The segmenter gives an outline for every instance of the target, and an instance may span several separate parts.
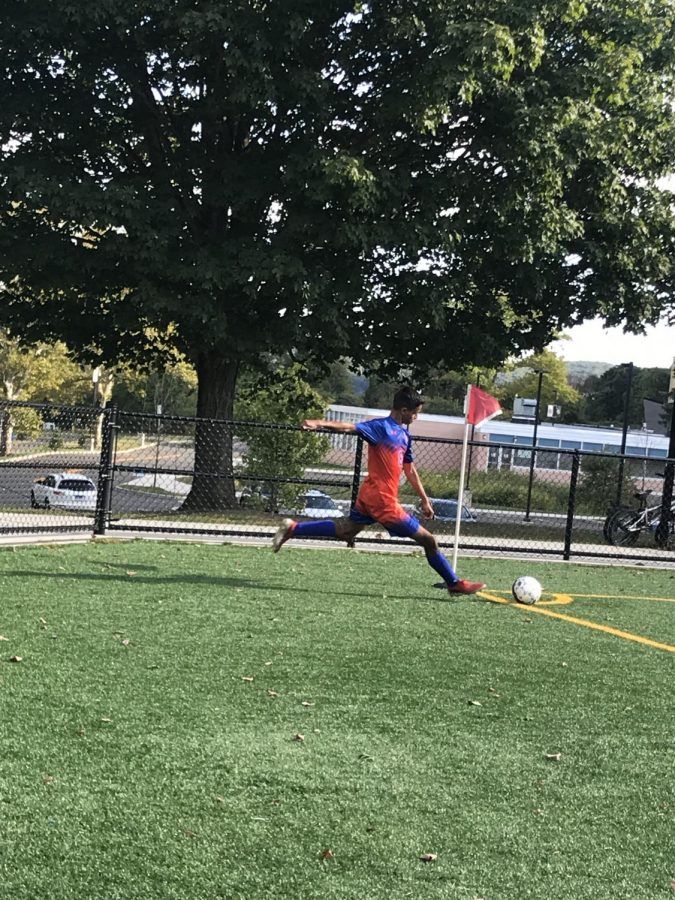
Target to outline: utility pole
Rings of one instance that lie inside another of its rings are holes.
[[[624,412],[621,444],[617,486],[616,501],[617,506],[621,505],[625,456],[629,418],[629,408],[634,368],[634,364],[630,362],[621,365],[627,369],[624,403]]]
[[[540,414],[540,407],[543,377],[547,370],[537,369],[533,371],[538,374],[538,383],[535,410],[535,416],[533,436],[533,447],[531,455],[530,464],[528,488],[525,517],[525,522],[530,522],[531,499],[534,475],[535,462],[536,458],[536,448],[538,427]]]

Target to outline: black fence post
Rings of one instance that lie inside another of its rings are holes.
[[[355,455],[351,498],[350,509],[354,508],[360,486],[363,450],[363,439],[361,436],[357,436],[357,441]]]
[[[577,449],[573,453],[571,473],[568,498],[568,505],[565,532],[563,557],[566,561],[570,559],[571,553],[571,546],[574,522],[576,503],[576,495],[580,465],[580,455]]]
[[[110,405],[104,410],[103,433],[99,468],[98,485],[94,525],[94,535],[105,535],[107,522],[110,515],[115,454],[117,430],[117,405]]]
[[[665,466],[660,519],[655,534],[655,543],[661,548],[669,548],[671,532],[671,524],[673,520],[673,512],[672,508],[673,500],[673,493],[675,478],[675,462],[668,462]]]

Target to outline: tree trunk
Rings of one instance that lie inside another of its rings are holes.
[[[225,357],[220,351],[214,349],[200,353],[197,360],[198,391],[197,402],[197,420],[195,432],[194,475],[191,489],[180,509],[187,511],[215,511],[236,507],[236,503],[232,456],[233,442],[232,420],[235,388],[240,362]]]
[[[13,427],[10,410],[6,410],[0,414],[1,418],[0,431],[0,456],[7,456],[11,452],[13,435]]]

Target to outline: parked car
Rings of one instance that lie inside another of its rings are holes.
[[[457,500],[451,499],[429,498],[435,512],[435,516],[434,521],[441,522],[455,522],[457,517]],[[474,513],[467,507],[463,504],[461,515],[461,523],[476,523],[478,520]],[[416,516],[421,517],[421,511],[418,507],[416,511]]]
[[[30,496],[31,508],[53,508],[94,511],[96,504],[97,489],[95,483],[87,476],[76,473],[53,473],[38,479],[33,483]]]
[[[333,499],[326,493],[316,490],[310,490],[298,497],[295,515],[310,518],[322,519],[329,518],[342,518],[344,514]]]

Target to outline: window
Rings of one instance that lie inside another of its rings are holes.
[[[59,488],[63,490],[68,490],[76,492],[90,492],[95,490],[95,486],[91,481],[82,479],[64,479],[59,483]]]
[[[586,442],[584,441],[582,445],[582,450],[588,451],[601,452],[603,449],[603,445],[599,443],[591,442]]]
[[[530,450],[522,449],[516,449],[514,453],[513,465],[523,467],[529,467],[531,459],[532,453]]]
[[[557,469],[558,465],[558,454],[550,451],[539,451],[536,455],[536,468],[541,469]]]

